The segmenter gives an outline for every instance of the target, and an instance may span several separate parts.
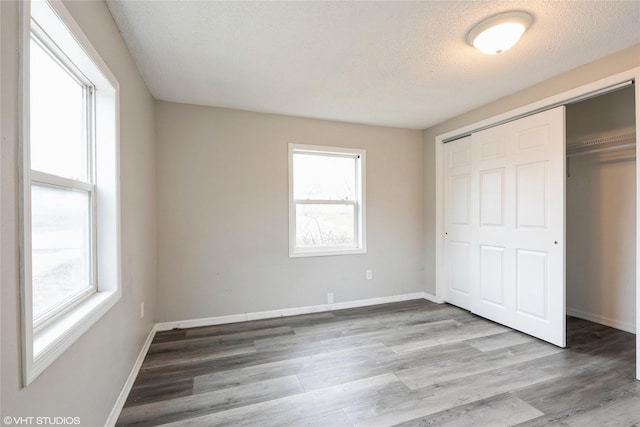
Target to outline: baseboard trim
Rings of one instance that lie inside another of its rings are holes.
[[[618,329],[635,334],[636,330],[635,326],[631,323],[624,322],[606,317],[567,307],[566,314],[571,316],[590,321],[614,328]]]
[[[282,309],[213,317],[188,320],[164,322],[156,324],[156,331],[164,331],[179,328],[190,328],[257,320],[323,312],[335,310],[368,306],[417,299],[424,299],[438,303],[443,302],[434,296],[423,292],[418,292],[393,296],[374,298],[310,306]]]
[[[154,325],[149,333],[145,342],[141,349],[134,365],[107,419],[105,423],[105,427],[114,427],[130,392],[151,344],[157,330],[156,325]]]
[[[443,299],[434,295],[426,293],[423,293],[423,298],[429,301],[439,304],[441,304],[445,302]]]

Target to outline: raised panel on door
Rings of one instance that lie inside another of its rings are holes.
[[[564,205],[565,136],[564,123],[564,106],[472,134],[472,201],[477,191],[478,206],[472,206],[472,224],[474,215],[478,215],[477,228],[469,235],[474,236],[469,252],[472,257],[468,265],[479,264],[479,289],[471,288],[473,312],[560,346],[565,346]]]
[[[516,165],[516,221],[518,228],[531,228],[546,229],[548,225],[549,204],[549,184],[548,173],[549,161],[526,164]]]
[[[516,309],[517,313],[535,318],[546,322],[549,320],[547,299],[549,280],[547,265],[549,253],[519,249],[516,252]]]
[[[471,240],[472,230],[472,197],[471,166],[472,162],[471,139],[468,137],[446,144],[444,152],[445,160],[445,210],[444,214],[445,222],[445,259],[447,264],[445,269],[446,301],[466,309],[471,309],[471,280],[473,276],[471,272],[472,246]]]
[[[491,304],[496,308],[505,309],[504,289],[505,261],[505,248],[485,245],[480,245],[480,303],[485,304]]]
[[[481,171],[479,176],[480,206],[480,226],[485,226],[502,227],[505,225],[504,220],[504,184],[505,174],[504,168]]]
[[[448,272],[448,290],[452,293],[454,298],[457,297],[464,299],[470,295],[469,270],[469,264],[470,258],[469,254],[470,242],[465,242],[449,241],[447,244],[447,255],[450,260]]]
[[[451,190],[450,218],[451,224],[460,225],[469,225],[470,215],[471,178],[470,174],[461,174],[457,175],[451,176],[449,181]]]
[[[479,150],[478,157],[478,161],[486,161],[494,159],[502,159],[507,155],[506,147],[506,138],[502,135],[498,135],[496,134],[489,138],[484,139],[477,144]]]

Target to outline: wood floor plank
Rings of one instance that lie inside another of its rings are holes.
[[[153,386],[149,387],[134,385],[125,403],[124,407],[135,406],[146,403],[169,400],[193,394],[193,390],[194,378],[185,378],[183,379],[177,380],[159,387]]]
[[[321,343],[312,342],[308,343],[302,343],[296,347],[279,348],[266,351],[258,351],[252,354],[242,354],[237,356],[218,358],[211,360],[199,361],[184,365],[170,365],[160,369],[148,370],[142,369],[137,380],[140,385],[152,383],[157,384],[171,382],[186,377],[193,377],[210,373],[236,369],[241,366],[255,366],[278,361],[284,361],[292,358],[315,355],[344,349],[344,347],[337,344],[331,345],[324,345]]]
[[[319,323],[330,322],[337,317],[331,312],[322,312],[302,315],[273,318],[243,322],[229,323],[207,326],[183,329],[179,329],[176,331],[183,331],[184,335],[182,339],[188,339],[200,337],[208,337],[225,335],[262,329],[276,328],[283,326],[288,326],[293,328],[299,326],[311,326]]]
[[[451,330],[444,330],[410,340],[405,340],[405,342],[392,346],[393,350],[398,353],[413,351],[421,351],[433,347],[445,344],[461,341],[465,341],[493,335],[500,333],[508,332],[510,329],[492,322],[481,321],[476,320],[460,326]]]
[[[504,394],[499,396],[474,402],[470,404],[459,406],[449,410],[439,412],[433,415],[399,424],[398,427],[438,426],[443,427],[465,427],[472,426],[495,427],[515,426],[519,424],[544,415],[543,413],[519,399],[508,394]]]
[[[488,352],[534,341],[535,339],[525,334],[510,330],[505,332],[465,340],[466,343],[483,352]]]
[[[514,395],[547,414],[558,414],[570,408],[578,412],[589,406],[600,404],[605,396],[622,383],[627,382],[631,379],[615,371],[602,370],[598,367],[592,367],[584,370],[578,370],[574,375],[562,375],[562,381],[553,380],[540,383],[535,386],[518,391]]]
[[[407,389],[393,374],[386,374],[380,376],[304,393],[246,406],[186,420],[175,423],[168,423],[167,426],[252,426],[262,425],[266,422],[272,425],[299,423],[302,419],[316,418],[336,412],[347,402],[366,402],[371,404],[384,395],[391,394],[406,393]]]
[[[213,345],[209,347],[195,348],[187,348],[169,352],[155,353],[149,354],[141,368],[142,371],[157,369],[172,365],[188,364],[229,357],[251,354],[256,352],[255,345],[248,343],[237,345],[227,346]]]
[[[342,366],[354,361],[376,360],[384,355],[390,355],[394,354],[383,344],[373,344],[367,346],[357,347],[331,352],[288,359],[252,366],[242,367],[237,369],[198,376],[194,378],[193,393],[197,393],[214,389],[221,389],[232,385],[248,383],[270,378],[289,375],[300,375],[318,370],[323,366],[330,370],[335,367]]]
[[[593,407],[586,411],[568,418],[564,422],[573,427],[582,427],[590,424],[605,427],[625,427],[640,423],[640,396],[636,395],[628,396],[622,396],[612,401]]]
[[[410,389],[416,389],[438,383],[457,379],[472,375],[520,364],[563,351],[551,345],[537,341],[518,345],[506,349],[502,349],[481,353],[463,353],[438,363],[433,363],[428,366],[413,367],[400,372],[395,373]]]
[[[640,422],[640,383],[629,376],[622,378],[617,372],[606,373],[591,368],[573,379],[567,378],[567,384],[549,384],[542,390],[522,390],[514,394],[546,414],[522,425],[537,426],[561,424],[566,426],[589,425],[599,426],[604,425],[629,426]]]
[[[635,381],[635,335],[575,318],[567,318],[567,349],[561,349],[449,305],[415,300],[329,312],[187,329],[176,329],[157,333],[118,420],[118,425],[275,426],[325,426],[428,425],[463,426],[519,425],[526,426],[631,425],[640,424],[640,382]]]
[[[408,369],[419,370],[440,363],[446,363],[454,357],[479,353],[479,351],[464,344],[454,344],[439,347],[430,352],[413,352],[399,355],[391,351],[374,359],[356,361],[352,360],[345,363],[320,367],[316,366],[298,374],[301,382],[307,390],[315,389],[332,386],[340,383],[353,381],[390,372],[400,375]]]
[[[280,326],[273,328],[265,328],[219,335],[193,337],[188,335],[182,339],[177,341],[167,341],[160,343],[153,342],[149,349],[149,354],[179,350],[180,351],[213,346],[244,344],[262,338],[289,335],[293,335],[293,329],[289,326]]]
[[[333,348],[342,348],[347,345],[359,346],[377,342],[392,343],[400,341],[424,339],[435,330],[441,330],[443,334],[456,328],[460,325],[454,320],[446,319],[428,323],[407,325],[400,328],[380,325],[376,322],[368,322],[362,327],[333,330],[327,335],[322,335],[296,332],[294,336],[282,336],[257,340],[255,344],[258,351],[267,351],[279,348],[291,348],[302,343],[315,343],[318,347]],[[339,328],[345,328],[342,324]]]
[[[176,328],[171,330],[159,332],[154,338],[154,343],[159,343],[169,341],[173,341],[177,340],[182,339],[186,336],[188,329],[183,329]]]
[[[345,316],[337,312],[333,321],[310,325],[294,327],[295,335],[313,335],[318,336],[324,333],[337,332],[341,333],[341,336],[346,336],[352,333],[360,333],[370,331],[376,328],[393,329],[401,329],[407,326],[412,326],[420,324],[424,325],[445,320],[467,319],[473,317],[468,313],[451,306],[445,305],[434,305],[429,307],[429,310],[424,310],[424,307],[419,310],[413,309],[411,311],[401,310],[387,312],[381,311],[377,311],[363,316],[360,310],[360,316],[353,315]]]
[[[280,427],[302,427],[300,426],[309,427],[352,427],[352,423],[343,411],[336,411],[330,413],[301,418],[290,423],[286,423],[279,426]]]
[[[303,392],[302,387],[296,376],[292,375],[263,381],[259,381],[230,388],[203,393],[172,399],[170,405],[166,401],[149,403],[137,406],[124,408],[118,421],[123,425],[148,426],[158,425],[173,421],[205,415],[210,413],[223,411],[231,408],[242,407],[260,402],[267,401]]]
[[[541,371],[530,370],[524,372],[519,368],[510,367],[468,376],[416,390],[407,395],[396,395],[383,398],[374,405],[369,404],[346,407],[345,411],[355,425],[370,427],[394,425],[424,417],[446,410],[532,385],[553,378]]]

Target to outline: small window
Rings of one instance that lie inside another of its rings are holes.
[[[290,240],[290,257],[353,254],[365,253],[365,205],[364,200],[365,150],[356,149],[289,144],[289,156],[290,200],[289,204]]]

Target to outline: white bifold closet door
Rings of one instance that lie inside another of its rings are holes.
[[[565,196],[565,133],[564,106],[474,133],[469,137],[445,144],[445,216],[446,300],[479,315],[560,346],[565,347]]]

